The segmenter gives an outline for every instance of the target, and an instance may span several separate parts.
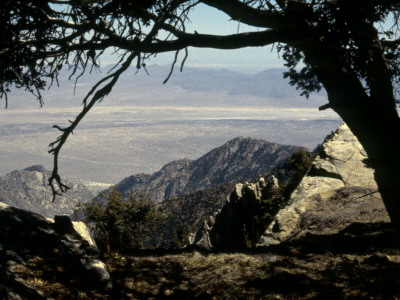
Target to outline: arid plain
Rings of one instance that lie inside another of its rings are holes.
[[[183,73],[176,72],[168,84],[162,84],[170,67],[150,66],[148,75],[143,71],[136,75],[133,69],[122,79],[110,94],[90,112],[64,146],[60,156],[60,174],[69,178],[95,182],[114,183],[129,175],[142,172],[149,173],[156,171],[169,161],[185,158],[194,159],[238,136],[264,139],[272,142],[305,146],[311,150],[339,125],[340,119],[331,111],[318,111],[318,107],[327,102],[323,93],[311,96],[308,100],[298,94],[282,77],[283,70],[272,69],[255,75],[246,75],[223,70],[187,68]],[[47,153],[49,143],[55,140],[59,133],[52,125],[64,126],[80,112],[82,98],[96,79],[103,74],[93,74],[80,80],[74,93],[74,81],[68,81],[66,74],[61,75],[59,88],[53,87],[44,93],[45,104],[41,109],[30,94],[17,90],[9,95],[9,109],[0,109],[1,132],[0,156],[2,160],[0,175],[35,164],[41,164],[48,168],[52,167],[52,156]]]

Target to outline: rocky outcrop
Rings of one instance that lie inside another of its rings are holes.
[[[327,179],[331,178],[338,179],[347,187],[354,186],[377,189],[377,186],[373,174],[373,170],[367,166],[367,154],[361,145],[345,123],[342,123],[330,139],[325,142],[322,146],[319,154],[314,161],[312,168],[306,177],[318,177]]]
[[[202,248],[211,249],[227,250],[249,248],[255,246],[260,236],[271,222],[278,211],[286,205],[289,196],[311,165],[311,154],[305,150],[300,150],[287,158],[284,163],[277,167],[270,173],[252,182],[237,183],[228,197],[224,206],[208,215],[193,238],[192,243]]]
[[[368,159],[364,150],[356,138],[345,124],[341,124],[335,132],[326,138],[324,142],[316,151],[317,155],[314,160],[307,161],[304,155],[288,159],[285,166],[274,170],[273,175],[265,176],[256,181],[237,184],[230,195],[226,204],[218,211],[205,220],[192,242],[197,245],[209,249],[230,249],[272,245],[300,237],[308,233],[317,234],[334,234],[353,223],[364,223],[389,222],[389,218],[377,189],[372,170],[367,166]]]
[[[154,201],[159,202],[176,195],[183,194],[213,186],[221,183],[230,182],[236,182],[240,180],[252,179],[267,173],[282,162],[285,158],[299,149],[297,146],[292,146],[276,144],[261,140],[240,137],[226,143],[222,146],[211,151],[200,158],[194,161],[187,159],[172,162],[166,165],[159,171],[151,175],[141,174],[130,176],[114,186],[126,197],[131,191],[137,194],[144,193]]]
[[[94,196],[83,184],[66,181],[66,185],[70,187],[67,193],[63,193],[63,195],[56,198],[55,202],[52,202],[52,193],[48,183],[51,173],[42,166],[32,166],[22,170],[16,170],[9,173],[4,176],[0,177],[0,201],[15,207],[35,212],[46,217],[52,218],[56,215],[69,215],[73,213],[76,205],[80,202],[84,203],[90,201]]]
[[[54,219],[50,218],[46,218],[46,220],[50,222],[55,224],[54,227],[57,232],[68,233],[76,231],[78,234],[92,246],[97,248],[97,247],[96,243],[92,237],[89,229],[84,222],[80,221],[72,221],[70,217],[68,216],[55,216]]]
[[[55,273],[47,275],[65,279],[69,282],[76,282],[95,290],[108,290],[112,288],[110,276],[105,265],[100,258],[98,250],[92,246],[75,231],[73,225],[68,217],[57,217],[54,222],[50,222],[40,215],[0,203],[0,246],[0,293],[9,296],[4,299],[48,299],[45,295],[29,286],[18,274],[32,267],[37,271]]]
[[[205,249],[211,249],[228,250],[244,248],[249,248],[255,245],[260,234],[259,232],[263,225],[257,220],[257,216],[261,218],[260,210],[261,212],[264,203],[264,199],[269,197],[275,191],[279,189],[278,181],[274,175],[270,175],[266,181],[263,176],[256,183],[238,183],[228,197],[224,206],[206,218],[194,237],[191,243]],[[269,209],[270,213],[277,212],[281,206],[281,201],[271,201]]]
[[[360,143],[344,122],[337,130],[323,145],[310,170],[290,197],[289,203],[285,208],[281,209],[258,242],[262,246],[274,244],[303,235],[308,232],[317,233],[335,233],[354,222],[390,222],[375,182],[372,169],[368,168],[366,154]]]

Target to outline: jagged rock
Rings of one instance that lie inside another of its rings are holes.
[[[66,226],[69,228],[67,229],[61,229],[62,232],[63,230],[66,234],[67,233],[66,231],[75,231],[92,246],[96,248],[97,248],[97,246],[95,242],[90,233],[89,229],[84,222],[80,221],[71,221],[71,219],[67,216],[55,216],[55,218],[54,219],[50,218],[46,218],[46,220],[53,223],[57,223],[56,219],[57,220],[63,219],[62,223],[67,223],[66,225],[61,225],[59,220],[58,223],[60,224],[56,225],[54,225],[62,228]],[[71,222],[73,229],[71,230],[70,226],[68,223]]]
[[[55,216],[54,219],[54,228],[57,233],[62,234],[71,234],[75,232],[75,230],[71,220],[68,216]]]
[[[258,184],[247,183],[244,187],[244,195],[245,193],[249,202],[259,202],[261,201],[260,196],[261,198],[261,188]]]
[[[73,226],[76,232],[80,234],[82,238],[86,240],[89,244],[90,245],[96,248],[97,248],[97,246],[95,242],[90,233],[90,231],[89,229],[84,222],[78,221],[72,221]]]
[[[329,141],[323,144],[321,152],[316,159],[308,175],[309,176],[316,176],[337,178],[342,180],[345,186],[356,186],[365,187],[373,189],[378,189],[373,174],[373,169],[367,167],[365,163],[367,157],[365,151],[361,145],[345,123],[342,123]]]
[[[198,230],[192,243],[197,246],[209,250],[213,248],[228,249],[247,247],[251,246],[252,240],[252,233],[248,232],[250,229],[252,221],[251,219],[259,209],[264,188],[268,188],[263,178],[255,183],[240,183],[236,184],[233,190],[227,199],[226,203],[220,211],[216,212],[210,217],[208,222],[204,222],[203,226]]]
[[[209,234],[210,232],[210,228],[205,220],[202,225],[198,231],[196,233],[192,241],[190,241],[191,243],[192,244],[204,249],[209,250],[211,250],[213,246],[212,245]]]
[[[283,172],[279,171],[275,172],[275,176],[263,177],[254,182],[237,184],[233,190],[226,204],[215,218],[214,226],[203,227],[197,237],[207,236],[213,248],[223,248],[227,249],[245,247],[254,245],[265,246],[278,243],[300,236],[309,232],[315,234],[333,234],[355,222],[390,222],[377,189],[373,174],[373,170],[367,167],[365,152],[355,137],[346,125],[342,123],[334,134],[328,137],[319,149],[319,153],[312,163],[304,164],[306,160],[296,159],[291,160],[295,168],[283,168]],[[276,176],[282,178],[282,174],[292,174],[297,166],[304,171],[299,172],[288,181],[283,180],[278,182]],[[262,230],[254,220],[261,217],[264,234],[257,236],[257,230]]]
[[[266,184],[264,177],[261,177],[258,182],[259,186],[262,188],[263,188],[267,185]]]
[[[266,188],[265,187],[270,190],[275,190],[279,188],[279,182],[277,178],[273,175],[272,174],[269,178],[268,176],[268,180],[266,183],[264,178],[260,178],[259,182],[259,186],[262,188]]]
[[[293,233],[293,228],[296,228],[300,218],[305,211],[316,206],[320,201],[325,201],[334,195],[334,190],[344,187],[343,181],[334,178],[312,177],[305,177],[297,188],[293,193],[290,200],[292,204],[280,210],[274,221],[270,225],[264,235],[260,238],[259,245],[274,244],[278,243],[288,237]]]
[[[243,184],[241,183],[237,183],[239,184],[236,184],[233,191],[229,197],[227,198],[227,202],[230,203],[232,199],[232,201],[236,201],[241,198],[242,198],[242,192]]]
[[[377,186],[374,180],[373,170],[367,167],[365,163],[366,159],[365,152],[355,136],[351,132],[347,125],[342,123],[337,130],[322,146],[320,153],[316,158],[310,170],[290,197],[288,206],[280,210],[259,241],[258,245],[263,246],[279,243],[307,232],[320,233],[333,233],[343,228],[353,222],[368,222],[389,221],[389,219],[380,196],[376,191]]]
[[[172,216],[168,222],[154,234],[154,239],[152,246],[157,247],[170,248],[172,239],[176,240],[174,229],[186,226],[189,232],[194,233],[183,244],[190,243],[188,244],[198,243],[202,239],[204,228],[203,223],[206,219],[210,227],[214,227],[213,223],[217,222],[218,216],[221,212],[226,203],[240,203],[243,196],[252,197],[253,200],[245,199],[243,205],[239,204],[233,205],[244,215],[249,206],[256,211],[260,205],[260,199],[267,199],[271,197],[275,190],[280,190],[279,182],[286,187],[285,190],[293,190],[299,179],[297,179],[293,183],[293,175],[298,173],[297,166],[306,160],[310,160],[310,153],[303,148],[299,148],[294,154],[289,156],[269,173],[263,174],[264,176],[255,181],[236,183],[225,183],[217,185],[207,189],[199,190],[186,194],[173,197],[165,200],[158,204],[158,209]],[[271,212],[282,206],[278,200],[269,205]],[[233,223],[229,214],[225,213],[228,223]],[[243,233],[243,223],[242,226],[236,235],[239,236]],[[302,177],[306,171],[301,171]],[[246,218],[251,218],[254,216],[247,216]],[[306,170],[310,167],[308,163]],[[255,202],[251,205],[248,203]],[[253,235],[252,231],[249,235]]]
[[[172,197],[161,202],[157,205],[159,210],[167,213],[167,214],[172,216],[165,225],[160,228],[158,232],[154,234],[154,247],[169,248],[173,245],[171,243],[174,236],[175,229],[182,225],[187,226],[192,233],[187,242],[189,244],[193,244],[193,241],[198,229],[203,228],[204,220],[208,218],[208,222],[213,223],[212,216],[215,222],[215,216],[220,209],[224,206],[227,197],[235,185],[234,183],[223,183],[204,190],[199,190],[182,195]],[[198,236],[196,240],[200,239]]]
[[[237,183],[230,194],[224,206],[217,212],[213,213],[213,222],[201,227],[197,233],[192,243],[200,247],[204,247],[207,249],[212,249],[228,250],[246,248],[255,246],[260,236],[273,219],[272,218],[286,203],[291,192],[308,169],[311,164],[310,153],[300,149],[298,152],[290,156],[270,173],[252,182]],[[281,187],[279,182],[284,183]]]
[[[60,268],[63,277],[76,282],[80,282],[87,287],[103,291],[112,289],[110,276],[105,265],[101,260],[98,250],[92,246],[73,229],[70,222],[64,217],[58,218],[56,223],[48,221],[40,215],[10,206],[4,203],[0,203],[0,225],[2,229],[0,233],[0,276],[1,280],[0,289],[13,294],[23,299],[44,299],[43,294],[27,286],[22,281],[14,272],[18,266],[27,266],[31,262],[40,259],[43,266],[56,263]],[[65,224],[60,225],[60,221]]]

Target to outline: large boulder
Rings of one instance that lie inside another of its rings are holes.
[[[334,134],[328,138],[321,147],[319,154],[314,161],[312,167],[292,194],[287,206],[279,211],[260,239],[258,245],[263,246],[280,243],[305,234],[309,232],[316,234],[328,234],[337,232],[354,222],[390,222],[375,182],[373,170],[367,166],[367,157],[363,148],[346,124],[342,123]]]
[[[0,294],[9,295],[4,299],[41,299],[45,297],[42,293],[27,285],[16,273],[16,269],[27,268],[36,262],[40,262],[38,267],[46,271],[53,270],[55,278],[63,278],[68,282],[78,282],[90,289],[106,291],[112,288],[110,276],[98,250],[79,234],[75,230],[73,225],[68,217],[56,217],[54,223],[35,213],[13,207],[0,202],[0,279]]]

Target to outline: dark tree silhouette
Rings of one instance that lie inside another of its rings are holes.
[[[146,59],[158,53],[176,51],[171,71],[177,61],[179,51],[185,50],[182,67],[188,53],[188,47],[231,49],[269,45],[275,43],[286,62],[288,70],[285,74],[304,96],[323,87],[327,91],[329,103],[320,109],[332,108],[346,122],[366,150],[370,164],[375,170],[375,178],[392,222],[400,226],[400,158],[398,154],[400,122],[395,98],[399,81],[399,24],[400,2],[392,0],[190,0],[31,0],[23,1],[3,0],[1,4],[0,74],[1,78],[0,92],[7,105],[7,94],[11,85],[28,89],[41,100],[40,90],[56,81],[59,70],[67,66],[76,77],[97,67],[105,50],[114,49],[120,60],[112,71],[93,86],[83,101],[83,110],[67,128],[56,127],[61,131],[60,137],[50,145],[50,151],[54,156],[54,168],[50,183],[55,195],[67,188],[62,182],[58,173],[58,155],[65,141],[88,111],[109,93],[118,79],[133,62],[138,68],[145,67]],[[233,19],[258,29],[254,31],[223,36],[218,35],[186,32],[185,27],[190,11],[196,9],[200,3],[221,11]]]

